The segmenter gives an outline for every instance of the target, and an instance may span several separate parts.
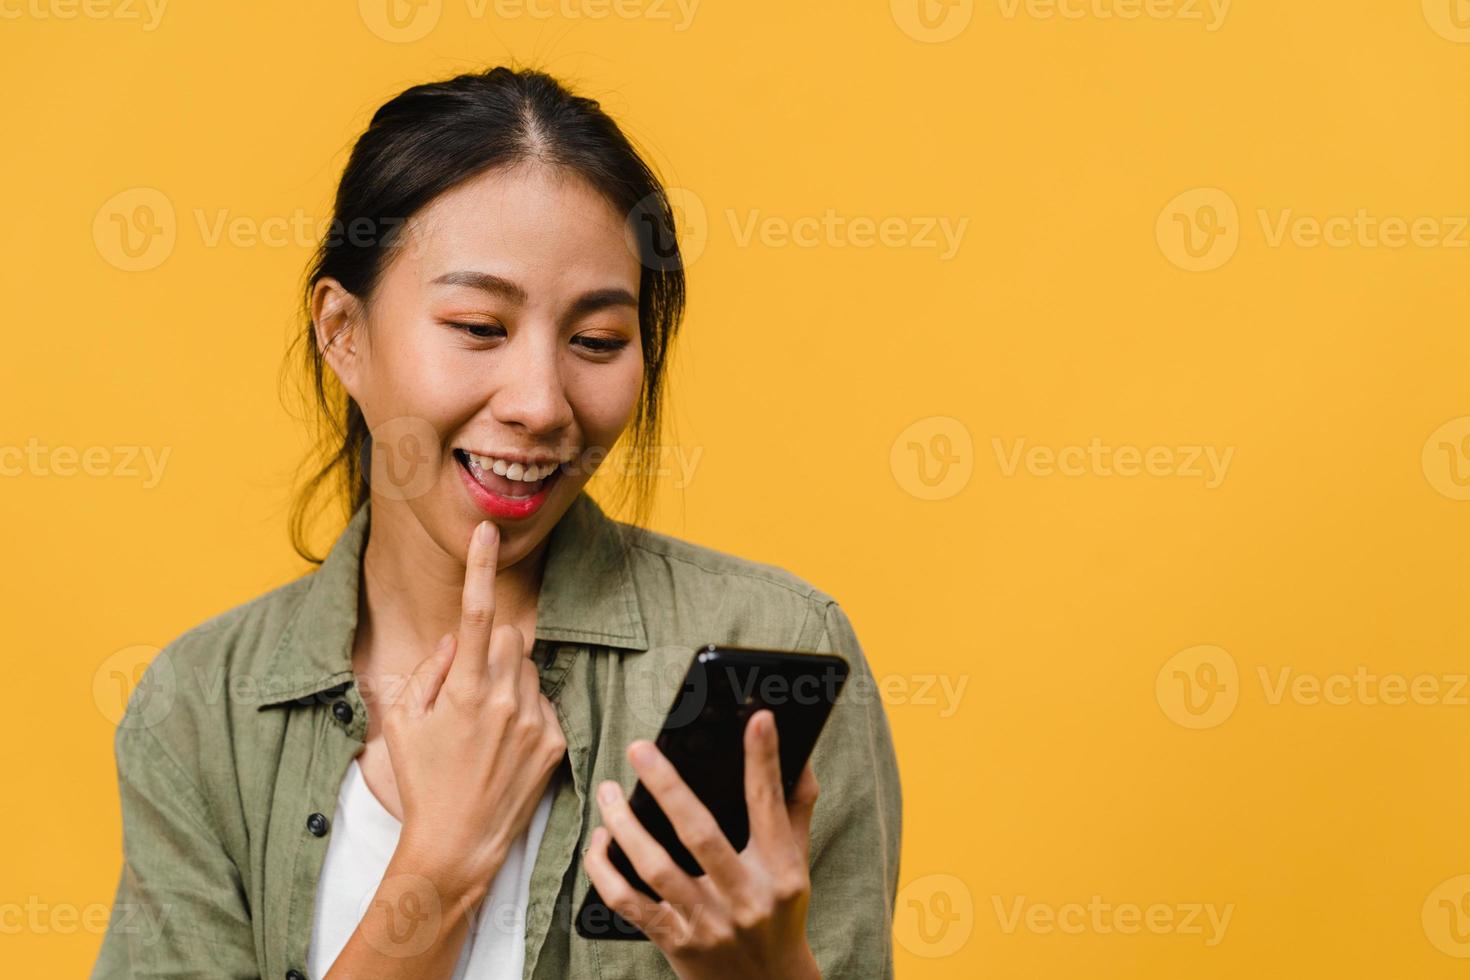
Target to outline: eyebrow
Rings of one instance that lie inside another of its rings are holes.
[[[441,275],[432,281],[436,284],[471,287],[503,298],[517,304],[525,304],[529,298],[524,288],[510,279],[489,273],[472,270],[458,270]],[[577,298],[567,312],[566,319],[570,321],[600,309],[616,306],[629,306],[638,309],[638,299],[629,291],[621,287],[608,287],[590,291]]]

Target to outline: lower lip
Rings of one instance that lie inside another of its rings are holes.
[[[523,499],[515,499],[492,492],[480,484],[472,477],[463,464],[456,462],[456,466],[471,497],[479,508],[491,517],[512,520],[518,520],[530,517],[543,505],[562,474],[559,470],[545,482],[537,493]]]

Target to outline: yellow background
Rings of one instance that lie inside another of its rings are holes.
[[[691,480],[662,479],[657,529],[793,570],[842,601],[885,688],[904,781],[905,832],[896,938],[900,977],[1462,977],[1470,950],[1467,723],[1466,503],[1470,270],[1470,6],[1432,0],[1235,0],[1221,21],[1203,0],[1074,0],[1066,7],[998,1],[701,2],[686,22],[673,1],[555,0],[556,7],[430,1],[393,29],[382,3],[170,2],[156,21],[134,0],[4,0],[0,22],[3,139],[1,447],[101,448],[89,474],[28,463],[0,478],[4,522],[0,971],[7,976],[82,976],[99,946],[95,909],[111,900],[121,854],[110,736],[117,706],[112,677],[189,627],[303,572],[284,535],[285,507],[304,432],[282,405],[277,379],[311,242],[281,225],[323,218],[348,148],[376,105],[411,83],[509,60],[546,68],[602,101],[685,197],[692,301],[673,377],[674,449],[698,460]],[[1063,932],[1038,917],[1095,899],[1110,906],[1163,907],[1179,928],[1119,933],[1117,917]],[[1399,247],[1337,221],[1336,245],[1314,243],[1309,224],[1359,216],[1421,223],[1422,238]],[[1065,447],[1160,450],[1153,471],[1124,476]],[[129,271],[117,220],[169,230]],[[1232,453],[1218,486],[1190,472],[1188,446]],[[1223,937],[1181,922],[1192,902],[1231,912]],[[1282,674],[1326,682],[1343,704],[1276,687]],[[1068,458],[1070,475],[1034,455],[1010,464],[1017,443]],[[1393,674],[1436,694],[1392,705]],[[161,194],[173,214],[139,212],[139,187]],[[169,454],[160,479],[148,485],[141,451]],[[889,222],[887,239],[868,242],[855,218]],[[844,222],[788,242],[830,212]],[[941,226],[964,231],[947,255]]]

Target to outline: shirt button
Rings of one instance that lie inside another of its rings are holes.
[[[313,813],[307,818],[306,825],[309,832],[316,837],[322,837],[326,835],[328,831],[328,822],[326,817],[321,813]]]
[[[299,971],[293,969],[287,971],[285,975],[286,980],[306,980],[306,977]]]
[[[332,707],[332,711],[335,718],[344,725],[349,724],[352,720],[354,712],[351,706],[345,701],[339,700],[334,703]]]

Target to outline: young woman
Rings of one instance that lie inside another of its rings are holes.
[[[317,571],[185,632],[152,663],[115,737],[126,857],[96,977],[471,978],[878,978],[892,975],[891,918],[898,873],[901,795],[886,717],[850,621],[832,598],[789,573],[609,519],[583,485],[626,431],[635,462],[656,449],[666,358],[683,310],[684,279],[665,191],[608,115],[541,72],[498,69],[411,88],[381,107],[355,146],[336,194],[335,221],[309,275],[303,345],[329,432],[328,460],[307,486],[292,522],[300,550],[312,497],[340,478],[351,519]],[[853,673],[791,798],[783,795],[771,712],[756,712],[744,732],[751,843],[737,853],[652,741],[695,647],[707,643],[842,653]],[[631,815],[624,792],[639,778],[648,785],[707,874],[687,876]],[[571,918],[591,886],[651,942],[586,941]],[[636,892],[607,858],[614,839],[664,901]]]

